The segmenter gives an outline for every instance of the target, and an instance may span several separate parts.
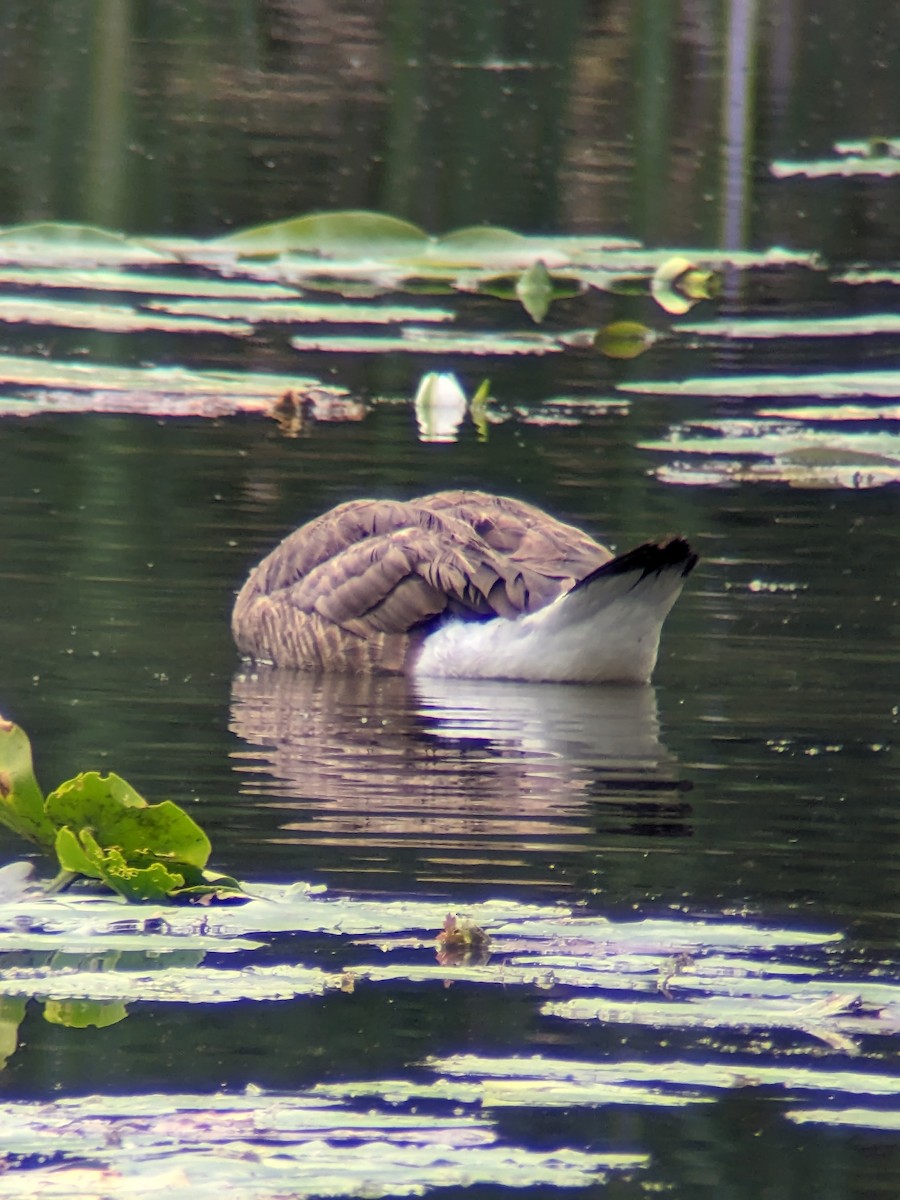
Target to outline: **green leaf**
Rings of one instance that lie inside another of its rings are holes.
[[[55,831],[44,811],[44,798],[34,775],[30,742],[23,729],[0,716],[0,820],[15,832],[47,849],[53,846]]]
[[[83,828],[77,834],[68,828],[61,828],[57,836],[56,846],[61,866],[65,869],[100,880],[130,901],[162,900],[172,892],[183,887],[186,877],[178,871],[169,868],[181,866],[176,863],[164,863],[144,855],[140,861],[128,862],[118,847],[103,848],[89,829]]]
[[[63,1000],[47,999],[44,1006],[44,1019],[50,1023],[80,1029],[91,1027],[104,1028],[122,1021],[128,1014],[126,1006],[123,1002],[83,999],[67,999]]]
[[[622,320],[608,324],[597,331],[594,342],[598,350],[605,356],[616,359],[628,360],[637,357],[656,342],[656,335],[652,329],[638,322]]]
[[[210,870],[199,870],[187,864],[179,863],[177,867],[184,880],[183,885],[173,890],[172,897],[179,899],[198,899],[204,897],[220,899],[249,899],[237,880],[230,876]]]
[[[366,211],[346,211],[331,213],[318,213],[244,230],[217,240],[214,244],[236,250],[246,256],[293,253],[321,254],[328,257],[391,254],[421,252],[429,240],[424,231],[412,224],[384,214]]]
[[[470,403],[470,417],[476,427],[479,441],[486,442],[489,434],[488,408],[490,399],[490,383],[489,379],[484,379],[477,389]]]
[[[538,259],[544,260],[545,265],[559,266],[569,261],[568,256],[560,254],[553,244],[552,239],[532,238],[501,227],[482,225],[455,230],[436,239],[429,244],[427,257],[422,259],[422,266],[463,268],[467,266],[479,269],[525,270]]]
[[[132,866],[117,849],[113,848],[105,852],[100,863],[103,881],[131,902],[160,901],[184,885],[184,876],[159,861],[154,861],[145,866]]]
[[[45,243],[56,245],[60,243],[85,245],[91,247],[128,245],[130,241],[125,235],[98,227],[62,222],[39,222],[11,226],[0,229],[0,242],[14,242]]]
[[[25,1015],[27,1001],[24,996],[1,996],[0,1001],[0,1071],[4,1067],[9,1059],[16,1051],[18,1044],[18,1032]]]
[[[683,315],[700,300],[713,298],[721,292],[721,278],[717,272],[697,266],[682,255],[674,255],[658,266],[650,282],[651,293],[659,305],[667,312],[678,315]]]
[[[516,283],[515,290],[524,308],[535,323],[540,323],[548,312],[553,296],[553,283],[550,273],[542,260],[537,260],[524,271]]]
[[[57,831],[55,843],[55,848],[61,868],[66,871],[94,878],[102,878],[102,874],[95,861],[83,848],[79,839],[73,831],[66,826]]]
[[[150,805],[125,781],[113,773],[105,777],[96,772],[88,772],[62,784],[46,798],[45,807],[46,815],[57,827],[66,826],[76,831],[90,829],[100,848],[116,847],[127,860],[137,856],[167,858],[201,868],[206,865],[211,849],[209,841],[202,829],[180,808],[171,801]]]

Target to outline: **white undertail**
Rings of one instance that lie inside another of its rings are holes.
[[[669,547],[643,547],[608,564],[542,610],[512,620],[499,618],[481,622],[449,620],[426,638],[414,666],[414,674],[424,677],[486,678],[562,682],[648,682],[656,662],[662,625],[681,591],[685,577],[696,558],[669,551]],[[652,549],[660,559],[648,567],[647,555]],[[686,547],[682,541],[669,546]]]

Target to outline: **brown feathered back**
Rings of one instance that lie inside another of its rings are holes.
[[[362,500],[345,503],[294,531],[252,572],[236,600],[232,621],[233,635],[242,654],[281,666],[310,669],[403,671],[409,656],[435,621],[448,614],[471,619],[514,616],[541,608],[613,556],[584,533],[523,502],[478,492],[447,491],[409,501]]]

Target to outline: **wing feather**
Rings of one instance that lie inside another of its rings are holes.
[[[442,492],[410,502],[365,500],[346,503],[294,531],[254,570],[237,598],[232,625],[240,651],[284,665],[316,668],[343,663],[343,669],[403,669],[405,655],[435,621],[448,614],[470,619],[516,616],[542,607],[613,557],[610,552],[581,532],[522,502],[475,492]]]

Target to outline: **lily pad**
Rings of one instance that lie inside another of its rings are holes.
[[[869,396],[881,398],[900,398],[900,370],[882,370],[808,373],[795,375],[769,374],[730,375],[689,378],[677,381],[625,381],[618,385],[621,390],[636,393],[658,395],[687,395],[699,397],[723,396],[754,398],[776,397],[811,396],[827,399]]]
[[[429,240],[424,232],[413,224],[385,214],[361,210],[329,213],[317,213],[243,230],[215,240],[213,245],[236,251],[243,255],[279,255],[299,252],[334,257],[363,254],[373,258],[379,254],[391,256],[415,254],[423,249]]]
[[[527,268],[516,282],[515,289],[517,295],[526,311],[535,323],[541,323],[548,312],[553,296],[553,282],[544,260],[537,260]]]
[[[9,1102],[0,1108],[9,1163],[0,1180],[0,1196],[18,1199],[25,1195],[102,1196],[108,1200],[126,1200],[159,1192],[170,1200],[218,1200],[224,1192],[260,1200],[284,1198],[418,1196],[437,1190],[477,1187],[540,1190],[563,1187],[602,1188],[615,1173],[634,1172],[647,1164],[645,1154],[533,1148],[517,1145],[508,1133],[501,1139],[491,1123],[479,1114],[366,1111],[307,1092],[270,1095],[255,1087],[250,1095],[117,1095],[114,1113],[104,1097],[70,1097],[45,1103]]]
[[[843,423],[870,422],[875,423],[900,421],[900,404],[886,405],[812,405],[796,407],[772,408],[762,408],[758,410],[759,417],[803,421],[809,423]]]
[[[600,352],[607,357],[624,360],[629,360],[637,357],[651,347],[658,338],[653,330],[639,322],[622,320],[608,324],[597,331],[592,341]]]
[[[802,337],[806,338],[855,337],[873,335],[894,335],[900,332],[900,313],[875,313],[861,316],[805,318],[741,318],[701,322],[682,322],[674,326],[675,333],[691,333],[702,337],[736,339],[764,339]]]
[[[287,391],[309,398],[318,413],[321,408],[325,420],[329,401],[339,404],[348,397],[346,389],[321,384],[314,378],[251,372],[216,372],[164,366],[141,368],[113,366],[105,364],[0,355],[0,375],[8,385],[16,384],[28,390],[27,396],[0,397],[0,416],[30,416],[42,412],[139,412],[170,416],[216,417],[241,412],[269,413]],[[344,414],[349,419],[359,419],[358,402]]]
[[[375,324],[401,324],[408,321],[441,323],[454,320],[455,314],[451,309],[397,304],[329,303],[297,300],[272,302],[267,300],[251,307],[245,299],[225,300],[184,299],[168,301],[151,301],[148,307],[180,317],[202,318],[225,322],[252,319],[255,324],[266,323]]]
[[[847,177],[851,178],[871,176],[888,178],[900,175],[900,158],[890,154],[878,156],[866,155],[844,155],[831,159],[807,161],[775,160],[770,165],[771,174],[778,179],[800,176],[812,179],[832,177]]]
[[[656,476],[664,482],[680,484],[717,485],[745,482],[783,482],[796,487],[847,487],[855,489],[877,487],[900,479],[900,435],[883,430],[872,432],[818,430],[806,423],[754,419],[696,423],[675,427],[668,438],[639,444],[643,450],[666,453],[674,460],[655,469]]]
[[[171,315],[121,305],[29,297],[0,297],[0,322],[11,324],[26,324],[86,329],[115,333],[158,331],[174,333],[219,333],[231,336],[249,336],[255,327],[242,318],[246,316],[247,304],[235,305],[233,315],[187,313]]]
[[[94,1028],[106,1028],[124,1020],[128,1015],[126,1006],[118,1001],[75,1000],[47,1000],[44,1006],[44,1019],[49,1023],[77,1029]]]
[[[83,999],[106,1002],[146,1001],[155,1003],[234,1004],[250,1001],[288,1001],[303,996],[321,996],[327,991],[347,990],[347,976],[300,965],[286,964],[274,967],[247,967],[243,969],[204,967],[191,968],[174,966],[159,970],[119,970],[103,972],[92,970],[55,970],[51,967],[9,967],[0,980],[0,994],[7,996],[32,996],[64,1001]]]
[[[145,296],[184,296],[198,298],[262,301],[298,299],[297,289],[270,282],[259,282],[243,278],[215,279],[183,275],[165,275],[143,271],[131,271],[102,268],[82,269],[43,266],[40,270],[27,267],[0,266],[0,284],[46,289],[112,292]]]
[[[20,242],[29,244],[42,243],[67,246],[75,244],[91,246],[112,246],[117,247],[131,244],[129,239],[122,235],[99,227],[60,222],[40,222],[0,228],[0,243]]]
[[[155,263],[164,260],[167,256],[147,243],[116,232],[96,227],[62,222],[40,222],[0,228],[0,261],[18,261],[24,257],[33,262],[48,262],[58,265],[60,261],[75,261],[89,265],[116,263]]]
[[[528,334],[501,332],[476,334],[469,331],[440,331],[406,327],[400,335],[344,336],[340,335],[298,336],[291,339],[291,345],[297,350],[351,353],[415,353],[490,356],[541,355],[560,352],[565,348],[557,338],[536,333]]]
[[[797,1124],[819,1124],[839,1128],[861,1128],[896,1132],[900,1131],[900,1111],[854,1107],[844,1108],[796,1109],[785,1111],[783,1115]]]

